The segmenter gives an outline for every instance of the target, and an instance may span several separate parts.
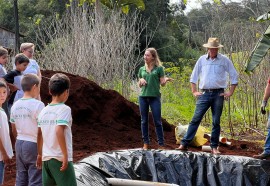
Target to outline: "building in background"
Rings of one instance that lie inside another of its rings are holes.
[[[14,51],[15,47],[15,32],[9,30],[5,28],[0,26],[0,45],[4,47],[5,48],[9,49],[13,49]]]
[[[8,50],[11,56],[14,53],[15,49],[15,32],[12,31],[0,26],[0,46],[2,46],[7,49],[8,49]],[[24,37],[21,33],[20,36],[20,37]]]

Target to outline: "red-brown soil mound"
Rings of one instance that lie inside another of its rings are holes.
[[[143,143],[141,138],[140,121],[140,116],[138,106],[122,97],[120,94],[112,90],[105,90],[90,80],[75,75],[67,74],[71,81],[70,95],[66,104],[72,108],[73,122],[72,130],[73,134],[74,158],[75,162],[96,152],[104,152],[114,150],[134,148],[141,148]],[[235,155],[251,156],[259,153],[262,149],[256,144],[249,142],[229,140],[233,142],[231,146],[221,146],[220,151],[221,149],[222,154]],[[45,105],[49,103],[51,98],[48,92],[48,82],[50,77],[57,72],[47,70],[42,72],[41,98]],[[176,148],[174,133],[174,128],[164,120],[163,121],[164,132],[166,143],[166,149],[172,149]],[[14,185],[15,179],[15,159],[13,159],[11,170],[6,172],[5,185]],[[151,144],[150,148],[158,148],[153,122],[150,116],[150,128]],[[190,148],[191,151],[199,151],[201,148]]]
[[[72,108],[73,124],[74,146],[74,150],[85,150],[89,152],[104,151],[125,148],[137,148],[142,146],[140,126],[140,119],[139,110],[137,105],[125,99],[116,91],[103,89],[93,82],[88,80],[88,79],[73,75],[67,74],[71,81],[70,95],[66,104]],[[50,96],[48,93],[48,79],[43,78],[42,83],[42,91],[41,96],[44,103],[46,104],[50,102]],[[163,120],[164,131],[170,134],[173,130],[172,126]],[[151,136],[153,136],[153,147],[157,146],[155,133],[154,132],[154,128],[151,128]],[[43,71],[42,75],[49,78],[56,72],[50,71]]]

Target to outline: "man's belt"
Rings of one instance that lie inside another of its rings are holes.
[[[202,92],[217,92],[225,90],[223,89],[225,88],[220,88],[218,89],[201,89]]]

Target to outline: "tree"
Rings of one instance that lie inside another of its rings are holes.
[[[106,6],[112,9],[112,8],[116,7],[117,8],[121,8],[123,12],[127,14],[129,12],[129,8],[130,6],[134,6],[138,8],[140,10],[145,10],[145,7],[144,0],[100,0],[101,3]]]
[[[14,9],[15,25],[15,52],[18,53],[19,49],[19,24],[18,9],[18,5],[17,0],[14,0]]]
[[[187,30],[184,28],[179,28],[179,24],[184,27],[184,25],[180,22],[185,20],[182,18],[183,14],[179,11],[179,7],[170,7],[169,0],[161,0],[157,1],[145,1],[145,10],[141,12],[143,19],[147,22],[147,26],[146,30],[144,30],[142,35],[140,39],[141,46],[141,50],[145,48],[152,47],[156,48],[162,61],[170,61],[177,62],[179,57],[181,56],[181,53],[179,52],[181,43],[183,39],[182,35],[177,34]],[[178,12],[177,15],[173,16]]]
[[[14,13],[13,6],[13,2],[5,0],[0,0],[0,24],[1,26],[6,28],[10,30],[16,30],[14,29],[15,27]]]
[[[104,87],[112,89],[121,83],[122,90],[119,91],[125,96],[129,96],[129,84],[132,79],[135,70],[142,58],[135,54],[139,49],[139,39],[141,31],[144,27],[137,13],[125,15],[118,10],[113,10],[106,14],[106,19],[101,22],[96,22],[94,11],[87,10],[90,14],[85,15],[85,7],[78,7],[69,11],[60,19],[54,18],[49,21],[41,23],[37,30],[37,36],[41,44],[42,54],[38,56],[38,60],[43,69],[47,69],[63,71],[89,78]]]

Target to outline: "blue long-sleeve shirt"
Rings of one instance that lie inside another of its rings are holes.
[[[199,88],[202,89],[213,89],[226,88],[228,84],[229,79],[228,78],[229,76],[232,85],[234,85],[238,84],[238,74],[231,60],[224,55],[220,54],[218,54],[216,58],[212,60],[207,54],[202,56],[198,59],[198,60],[194,68],[190,78],[190,82],[196,84],[200,79],[199,84]]]

